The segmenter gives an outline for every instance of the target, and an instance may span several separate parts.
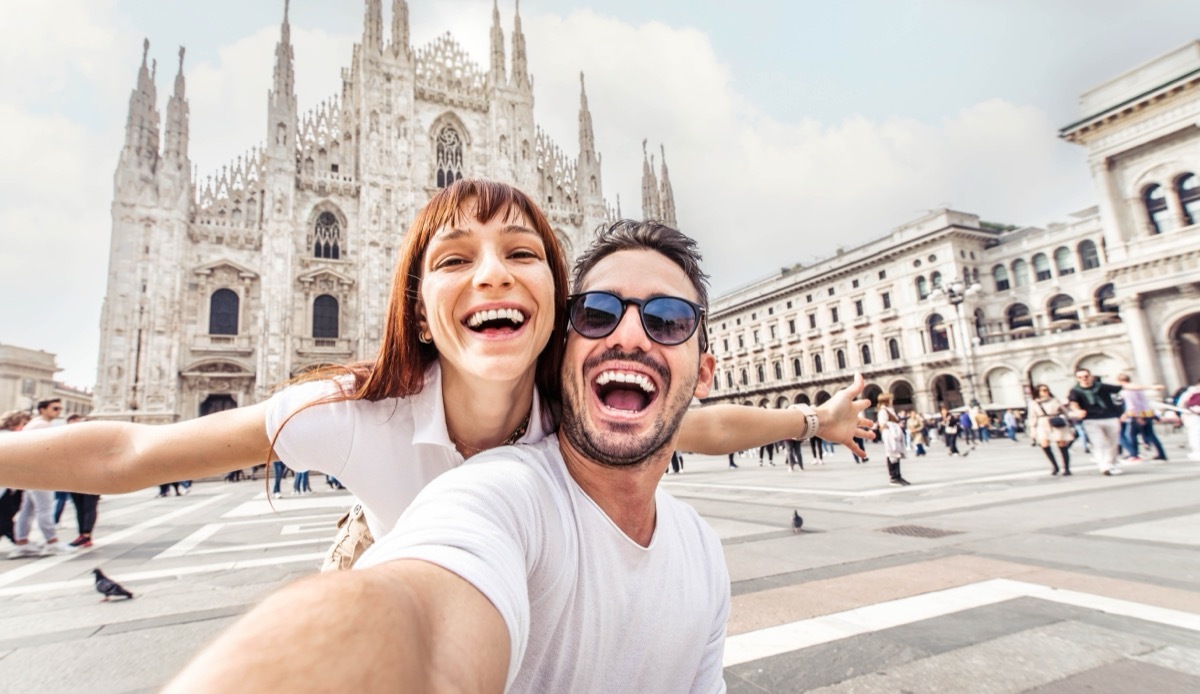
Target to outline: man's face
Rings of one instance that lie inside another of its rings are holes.
[[[1084,370],[1079,370],[1075,375],[1078,382],[1083,388],[1089,388],[1093,384],[1094,378],[1090,371]]]
[[[667,346],[654,342],[644,331],[638,306],[628,306],[615,330],[605,338],[589,339],[572,330],[568,334],[563,366],[564,412],[562,430],[567,443],[589,459],[607,466],[625,466],[639,464],[673,443],[680,422],[693,396],[707,396],[715,363],[712,355],[698,353],[699,330],[681,345]],[[631,300],[667,296],[695,301],[699,298],[684,271],[660,253],[644,250],[617,251],[598,262],[575,291],[606,291]]]
[[[56,402],[48,405],[46,407],[39,410],[39,414],[46,419],[51,420],[55,419],[62,413],[62,407],[61,403]]]

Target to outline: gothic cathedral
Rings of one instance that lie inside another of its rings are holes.
[[[464,176],[510,181],[539,201],[571,259],[585,246],[596,227],[617,216],[603,198],[600,163],[581,74],[578,154],[572,159],[534,123],[532,85],[519,13],[515,17],[508,64],[498,8],[494,4],[488,72],[473,63],[449,33],[415,51],[410,47],[407,1],[392,0],[391,42],[384,43],[382,0],[365,0],[364,32],[343,75],[342,93],[304,114],[298,112],[286,2],[267,105],[266,140],[202,183],[195,180],[188,156],[188,116],[182,50],[161,140],[153,61],[147,66],[148,40],[130,101],[125,141],[114,178],[113,222],[107,290],[103,306],[94,417],[165,424],[263,400],[280,384],[315,366],[374,358],[382,331],[396,250],[416,211],[441,187]],[[644,216],[675,224],[674,202],[664,160],[659,181],[650,158],[642,171]]]

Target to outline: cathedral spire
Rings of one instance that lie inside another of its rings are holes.
[[[591,114],[588,105],[583,72],[580,76],[581,91],[579,117],[579,152],[576,165],[576,187],[585,199],[585,204],[594,207],[589,212],[598,216],[602,216],[601,178],[599,157],[596,153]]]
[[[519,0],[516,0],[516,8],[512,41],[512,72],[510,84],[519,88],[530,89],[532,85],[529,78],[524,38],[519,11]]]
[[[673,190],[670,183],[665,155],[665,147],[660,143],[660,149],[662,157],[661,166],[660,197],[660,209],[661,221],[668,226],[677,228],[677,223],[673,193]]]
[[[297,104],[295,92],[294,57],[293,48],[290,42],[289,0],[285,0],[284,14],[280,32],[280,40],[276,43],[273,86],[268,95],[268,151],[274,150],[281,153],[285,160],[291,156],[297,120]]]
[[[406,0],[392,0],[392,28],[391,37],[393,54],[398,57],[404,55],[408,55],[410,51],[409,16],[409,8]]]
[[[498,0],[494,0],[490,44],[491,42],[491,81],[493,85],[501,85],[507,82],[505,60],[505,54],[503,32],[500,21],[500,15],[498,7]]]
[[[588,103],[584,79],[584,74],[581,70],[580,75],[581,90],[580,94],[579,129],[579,142],[581,153],[586,152],[594,152],[594,138],[592,120]]]
[[[646,220],[658,220],[661,214],[660,207],[658,183],[653,170],[653,155],[648,155],[646,147],[648,141],[643,139],[643,156],[644,154],[642,189],[642,217]]]
[[[366,0],[365,11],[363,45],[364,49],[373,53],[379,53],[382,48],[382,0]]]
[[[183,67],[185,49],[182,45],[179,49],[179,68],[175,78],[174,91],[168,102],[166,121],[166,131],[164,147],[164,158],[171,161],[187,176],[190,172],[190,167],[187,161],[189,109],[185,94],[185,82]]]
[[[154,81],[154,69],[147,66],[149,39],[143,41],[143,55],[138,75],[137,85],[131,93],[127,119],[125,149],[121,158],[133,157],[153,166],[157,159],[159,146],[159,117],[156,107],[156,91]]]

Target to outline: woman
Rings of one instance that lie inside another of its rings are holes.
[[[906,425],[910,440],[915,449],[915,457],[921,457],[926,455],[925,447],[926,443],[925,429],[926,425],[923,417],[918,411],[913,411],[908,417]]]
[[[1052,475],[1059,475],[1060,469],[1051,449],[1051,442],[1058,448],[1062,461],[1062,475],[1071,476],[1069,447],[1076,437],[1074,425],[1068,415],[1068,408],[1054,398],[1049,387],[1044,384],[1037,384],[1035,388],[1035,398],[1030,407],[1027,418],[1028,426],[1034,438],[1052,466]]]
[[[378,359],[317,373],[262,402],[171,425],[155,426],[100,422],[17,441],[0,441],[0,483],[14,482],[31,488],[61,486],[104,493],[137,489],[166,480],[203,477],[282,458],[296,471],[316,470],[336,477],[361,500],[361,513],[373,535],[385,533],[428,481],[480,452],[499,445],[536,442],[554,430],[566,328],[567,268],[554,232],[537,206],[516,188],[491,181],[461,180],[440,191],[419,214],[400,247]],[[805,433],[803,412],[716,405],[686,415],[678,445],[681,450],[715,454],[745,449]],[[822,435],[848,442],[858,431],[860,405],[848,388],[817,410]]]
[[[21,505],[23,494],[21,489],[14,489],[4,486],[0,495],[0,536],[7,537],[10,541],[15,542],[15,530],[14,519]],[[0,434],[11,433],[21,431],[30,420],[31,416],[28,412],[21,410],[13,410],[0,415]]]
[[[900,462],[904,454],[904,431],[901,426],[899,416],[893,408],[894,396],[890,393],[881,393],[877,399],[877,414],[879,430],[881,431],[887,465],[890,478],[890,484],[896,486],[910,486],[909,482],[902,477]]]
[[[959,432],[959,417],[949,412],[948,407],[942,406],[940,410],[940,415],[945,443],[951,456],[958,456],[960,453],[957,447],[957,443]]]

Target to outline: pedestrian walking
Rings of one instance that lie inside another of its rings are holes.
[[[1156,452],[1155,460],[1165,461],[1167,457],[1163,446],[1156,435],[1153,425],[1156,415],[1150,404],[1145,392],[1147,390],[1164,390],[1163,385],[1156,385],[1149,388],[1134,387],[1128,374],[1123,373],[1117,376],[1117,381],[1121,388],[1120,395],[1124,407],[1122,431],[1126,452],[1131,462],[1140,462],[1138,443],[1139,436],[1148,446],[1153,446]]]
[[[824,448],[823,441],[818,437],[811,437],[809,440],[813,459],[814,461],[813,465],[824,465]]]
[[[23,496],[22,490],[5,487],[0,490],[0,536],[6,537],[15,543],[14,518],[20,508]],[[21,431],[31,418],[30,414],[22,410],[13,410],[0,415],[0,434],[7,434]]]
[[[891,485],[900,486],[907,486],[911,484],[901,475],[901,460],[904,456],[904,434],[900,424],[900,418],[892,407],[894,396],[890,393],[883,393],[877,399],[878,413],[878,425],[882,438]]]
[[[1081,420],[1093,451],[1093,457],[1101,473],[1106,476],[1115,476],[1123,473],[1117,462],[1123,405],[1120,395],[1122,389],[1116,385],[1103,383],[1086,368],[1079,368],[1075,374],[1077,385],[1072,388],[1068,397],[1072,417]]]
[[[1017,440],[1017,419],[1016,415],[1012,409],[1008,409],[1003,416],[1003,424],[1005,428],[1006,435],[1011,441],[1016,442]]]
[[[802,452],[802,441],[794,439],[789,439],[785,442],[788,456],[787,461],[789,472],[793,471],[794,466],[804,471]]]
[[[10,559],[24,558],[66,553],[70,551],[69,547],[59,541],[53,516],[54,512],[54,492],[46,490],[25,490],[19,510],[14,521],[13,540],[15,549],[8,555]],[[23,428],[24,432],[51,427],[62,411],[61,399],[55,398],[37,402],[37,416],[31,418]],[[35,517],[45,545],[34,545],[29,542],[29,535]]]
[[[293,490],[293,495],[310,494],[312,491],[309,481],[309,471],[298,471],[294,473]]]
[[[762,446],[759,449],[760,466],[763,466],[764,451],[766,454],[767,460],[771,466],[775,465],[773,461],[774,443],[770,443]]]
[[[915,450],[915,457],[922,457],[926,455],[926,437],[925,432],[926,424],[924,418],[918,411],[912,411],[907,418],[906,427],[911,441]]]
[[[1076,437],[1075,431],[1069,417],[1068,407],[1054,397],[1048,385],[1039,383],[1035,388],[1035,398],[1030,406],[1027,418],[1033,437],[1051,464],[1053,476],[1060,474],[1060,468],[1052,449],[1057,448],[1062,461],[1061,473],[1065,476],[1071,476],[1069,447]]]
[[[942,426],[945,444],[951,456],[957,456],[961,455],[957,447],[957,443],[959,432],[959,418],[951,413],[943,406],[941,410]]]
[[[729,468],[733,469],[740,467],[736,463],[734,459],[734,452],[728,453]]]

